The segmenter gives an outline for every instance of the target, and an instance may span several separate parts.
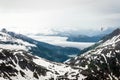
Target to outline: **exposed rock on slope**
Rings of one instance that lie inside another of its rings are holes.
[[[75,66],[81,69],[78,70],[80,70],[80,74],[84,75],[85,76],[87,77],[83,80],[120,80],[120,29],[117,29],[110,34],[104,37],[100,44],[98,46],[91,50],[85,53],[80,55],[80,56],[74,58],[67,61],[66,63],[72,66]]]
[[[71,67],[67,65],[60,63],[52,62],[36,56],[34,56],[27,52],[23,50],[14,50],[4,49],[0,48],[0,80],[22,80],[20,79],[25,80],[56,80],[60,79],[58,80],[67,79],[65,80],[80,78],[79,76],[82,76],[80,77],[84,78],[84,76],[80,74],[78,74],[78,69],[74,69]]]

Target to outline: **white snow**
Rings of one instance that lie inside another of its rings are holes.
[[[33,59],[33,63],[34,61],[35,63],[44,67],[49,70],[54,72],[57,71],[60,75],[64,75],[67,71],[74,71],[71,67],[61,63],[51,62],[46,60],[42,58],[36,57],[39,59]]]
[[[17,45],[5,44],[0,44],[0,48],[8,49],[13,50],[21,50],[19,49],[23,50],[27,50],[26,51],[28,50],[25,46]]]
[[[109,51],[111,52],[106,54],[108,55],[105,56],[110,57],[111,57],[111,53],[113,52]]]
[[[115,47],[115,43],[119,41],[120,41],[120,35],[116,35],[118,36],[115,36],[111,39],[107,40],[107,41],[100,45],[100,47],[105,47],[103,46],[112,45],[110,46]]]
[[[27,50],[31,48],[29,47],[37,47],[35,45],[24,41],[20,39],[18,39],[14,37],[13,37],[6,33],[0,32],[0,41],[5,42],[10,42],[14,44],[8,44],[10,43],[6,44],[0,44],[0,48],[8,49],[12,50],[17,49],[19,50],[20,49],[28,51]],[[18,44],[15,44],[16,43]]]

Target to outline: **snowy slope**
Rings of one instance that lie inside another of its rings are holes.
[[[71,59],[65,62],[67,63],[67,64],[78,67],[79,69],[80,67],[80,74],[84,74],[82,75],[86,76],[85,80],[120,80],[120,73],[119,75],[120,71],[120,29],[117,29],[110,34],[106,36],[99,42],[101,44],[99,45],[93,49],[85,53],[80,55],[80,56],[73,58],[75,59]]]
[[[61,79],[59,80],[68,79],[85,78],[83,75],[79,74],[79,70],[71,67],[65,64],[53,62],[46,60],[37,56],[34,56],[30,53],[26,51],[22,50],[12,50],[0,48],[0,80],[22,80],[20,79],[25,80],[52,80],[50,79],[54,80]]]
[[[28,51],[30,47],[36,47],[36,45],[29,43],[20,39],[18,39],[14,37],[10,36],[12,35],[7,34],[7,31],[6,33],[1,31],[0,34],[0,48],[11,49],[18,49],[19,50],[20,49]]]
[[[25,40],[21,39],[17,36],[19,35],[10,35],[4,28],[4,30],[0,32],[0,80],[32,80],[56,80],[71,79],[84,78],[84,76],[80,74],[79,73],[79,69],[77,69],[73,67],[69,66],[65,64],[54,62],[50,61],[45,59],[31,54],[30,49],[30,48],[34,47],[38,47],[36,45],[29,42]],[[25,38],[27,37],[21,36]]]
[[[12,37],[12,39],[5,39],[3,41],[3,36],[1,39],[1,44],[3,45],[7,45],[8,43],[12,45],[15,41],[16,43],[13,45],[19,45],[18,43],[21,43],[23,47],[24,46],[27,48],[24,50],[23,48],[23,51],[20,47],[18,48],[10,48],[6,49],[4,48],[0,48],[0,80],[22,80],[20,79],[27,80],[120,80],[120,38],[120,29],[115,30],[115,31],[108,35],[99,42],[100,43],[98,46],[91,50],[77,57],[70,59],[67,62],[66,60],[66,64],[59,63],[50,61],[37,56],[32,55],[29,51],[26,50],[28,47],[29,46],[33,46],[35,45],[30,44],[30,42],[28,46],[28,43],[26,45],[26,42],[17,40]],[[10,36],[8,37],[10,38]],[[10,43],[11,42],[13,43]]]

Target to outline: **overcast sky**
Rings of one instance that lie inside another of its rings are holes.
[[[100,27],[108,28],[109,27],[120,26],[120,0],[0,0],[0,28],[4,27],[10,30],[14,30],[21,33],[40,33],[49,34],[53,33],[53,30],[62,31],[67,31],[78,30],[82,31],[87,30],[100,30]]]

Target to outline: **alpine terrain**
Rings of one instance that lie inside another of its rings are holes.
[[[80,70],[76,69],[75,68],[65,64],[54,62],[50,61],[40,57],[33,55],[33,53],[29,50],[33,47],[36,47],[36,45],[28,42],[24,40],[17,38],[16,39],[16,35],[12,36],[8,34],[11,34],[9,33],[4,29],[0,32],[0,80],[54,80],[71,79],[77,79],[79,74],[79,76],[82,76],[78,78],[85,77],[77,72]],[[55,56],[54,58],[56,58]]]
[[[37,56],[38,55],[33,55],[33,52],[30,51],[31,47],[36,47],[36,45],[28,42],[21,39],[19,39],[10,35],[3,29],[0,33],[0,80],[43,80],[120,80],[120,37],[120,29],[117,29],[110,34],[104,37],[103,38],[103,39],[94,45],[93,46],[95,47],[93,47],[86,52],[74,58],[68,60],[64,63],[61,63],[53,62]]]
[[[79,73],[85,76],[86,77],[82,80],[120,80],[120,30],[119,28],[117,29],[110,34],[104,37],[103,38],[102,40],[97,43],[96,48],[95,46],[92,50],[92,48],[88,51],[82,54],[81,54],[77,57],[71,59],[65,62],[68,64],[72,66],[78,67],[79,69]]]
[[[7,31],[4,27],[0,32],[0,37],[1,39],[0,44],[2,47],[9,48],[16,48],[18,47],[22,49],[27,49],[27,51],[30,51],[33,55],[37,55],[38,56],[46,59],[49,60],[57,62],[63,62],[68,59],[69,59],[69,55],[76,54],[80,53],[80,50],[76,48],[68,47],[63,47],[51,45],[50,44],[38,41],[24,35],[15,33],[10,31]],[[7,45],[4,45],[5,44]]]

